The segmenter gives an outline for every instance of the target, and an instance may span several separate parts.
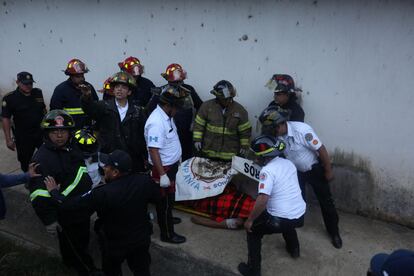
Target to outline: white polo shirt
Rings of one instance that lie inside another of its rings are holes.
[[[279,137],[286,143],[286,148],[284,152],[286,157],[295,164],[297,170],[301,172],[305,172],[311,170],[313,165],[317,163],[319,155],[317,151],[322,145],[321,141],[311,127],[305,123],[299,122],[287,121],[287,134]]]
[[[264,194],[269,195],[270,197],[266,207],[267,210],[271,215],[288,219],[296,219],[302,216],[306,210],[306,204],[302,197],[295,166],[291,161],[283,158],[276,157],[262,168],[259,175],[259,187],[258,192]]]
[[[182,151],[176,126],[173,119],[168,116],[158,104],[157,106],[151,114],[147,120],[145,125],[144,134],[147,146],[148,147],[158,148],[161,160],[163,166],[171,165],[177,162],[181,158]],[[149,155],[149,164],[154,165]]]

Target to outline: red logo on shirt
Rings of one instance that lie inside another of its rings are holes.
[[[318,140],[314,139],[312,142],[313,145],[317,145],[318,144]]]
[[[260,189],[264,189],[265,185],[264,183],[260,183],[259,188]]]

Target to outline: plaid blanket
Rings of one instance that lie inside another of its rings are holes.
[[[253,198],[248,195],[238,191],[234,186],[230,184],[224,189],[223,193],[217,196],[191,201],[183,201],[179,203],[192,208],[198,212],[206,213],[213,219],[218,222],[222,221],[229,218],[247,218],[253,209],[255,202]]]

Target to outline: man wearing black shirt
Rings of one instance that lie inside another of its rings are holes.
[[[122,275],[121,267],[122,261],[127,260],[128,265],[134,275],[150,276],[150,259],[149,248],[151,241],[152,225],[149,219],[147,206],[149,202],[156,203],[160,200],[159,190],[147,174],[132,174],[132,161],[128,153],[120,150],[116,150],[109,154],[100,154],[100,161],[104,164],[105,184],[98,186],[87,193],[71,200],[67,199],[58,191],[56,181],[51,177],[46,179],[45,183],[53,199],[65,204],[60,206],[65,210],[81,210],[88,213],[96,211],[99,217],[94,228],[98,233],[102,254],[102,262],[105,275]]]
[[[42,132],[40,127],[40,123],[46,111],[42,91],[37,88],[33,88],[33,75],[27,72],[20,72],[17,76],[17,89],[3,96],[2,105],[2,125],[5,136],[7,147],[11,150],[17,150],[17,156],[23,171],[27,172],[29,163],[36,148],[39,148],[42,143]],[[13,133],[14,141],[12,135],[12,119],[14,124]]]
[[[96,101],[99,99],[93,86],[85,80],[84,74],[89,71],[85,63],[78,59],[73,59],[68,62],[66,70],[64,72],[69,78],[57,86],[54,91],[50,101],[50,110],[59,109],[63,110],[70,114],[74,120],[76,129],[80,129],[86,126],[91,126],[93,121],[85,114],[81,107],[81,102],[80,98],[82,94],[80,90],[82,86],[86,86],[90,87],[92,99]]]

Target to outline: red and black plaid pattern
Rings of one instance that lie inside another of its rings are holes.
[[[217,223],[229,218],[247,218],[253,209],[255,202],[253,198],[246,194],[239,191],[232,185],[228,185],[223,192],[223,193],[217,196],[193,201],[186,201],[184,205],[190,206],[199,212],[205,213],[210,215],[212,219],[216,219]]]

